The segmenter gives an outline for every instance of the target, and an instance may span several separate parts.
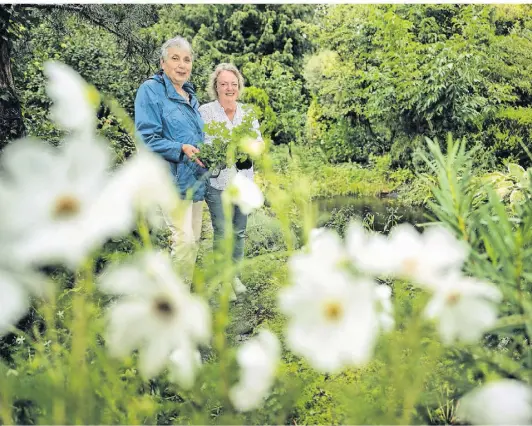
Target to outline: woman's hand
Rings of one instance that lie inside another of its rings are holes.
[[[200,150],[196,147],[192,145],[188,144],[183,144],[182,146],[182,150],[185,155],[190,159],[195,161],[198,165],[204,168],[205,168],[204,164],[196,157]]]

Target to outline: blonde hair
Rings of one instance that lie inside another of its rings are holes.
[[[229,71],[233,73],[237,77],[239,88],[240,96],[244,88],[244,80],[242,75],[237,68],[233,64],[227,63],[221,63],[215,68],[214,72],[210,75],[209,80],[207,86],[207,92],[211,99],[214,100],[218,99],[218,96],[216,88],[218,76],[223,71]]]

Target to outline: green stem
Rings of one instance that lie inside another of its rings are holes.
[[[72,396],[76,423],[89,423],[90,409],[87,403],[90,399],[88,395],[90,388],[87,358],[87,351],[91,340],[88,332],[90,320],[90,307],[93,294],[93,263],[91,258],[83,265],[78,277],[76,290],[72,305],[74,315],[72,326],[72,346],[70,360],[70,391],[68,396]]]
[[[147,221],[144,215],[138,218],[138,228],[144,247],[148,249],[152,249],[153,247],[151,238]]]

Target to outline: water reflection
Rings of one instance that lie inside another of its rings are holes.
[[[366,222],[373,230],[386,233],[394,226],[398,224],[407,222],[415,226],[421,231],[420,224],[426,223],[429,220],[427,216],[427,210],[419,207],[406,206],[400,203],[395,199],[371,197],[337,196],[329,198],[319,199],[314,201],[319,213],[317,225],[334,228],[339,232],[343,234],[349,221],[355,219]]]

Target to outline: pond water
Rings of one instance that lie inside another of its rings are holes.
[[[401,223],[409,223],[421,230],[418,225],[427,222],[427,210],[420,207],[416,207],[406,206],[391,198],[366,197],[344,196],[335,196],[335,197],[313,200],[319,212],[318,223],[321,226],[331,227],[343,234],[348,223],[352,220],[356,219],[367,222],[373,230],[388,233],[391,227]]]

